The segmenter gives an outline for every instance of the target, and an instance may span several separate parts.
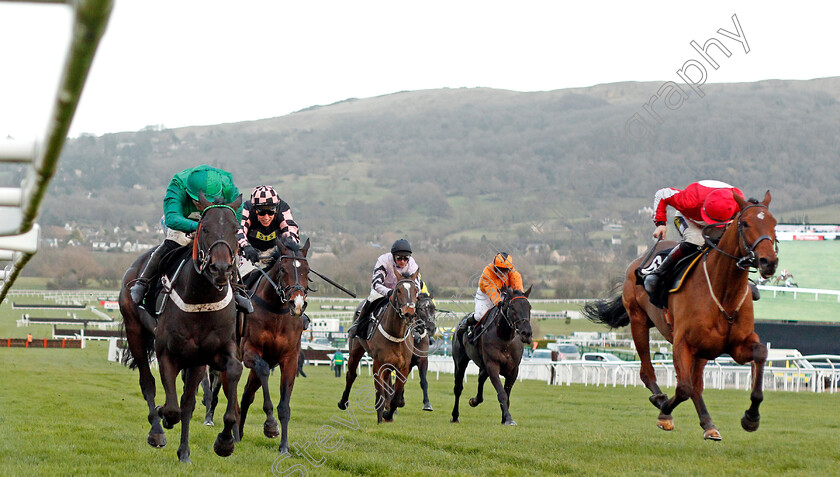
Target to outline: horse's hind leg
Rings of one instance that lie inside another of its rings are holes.
[[[204,375],[204,366],[195,368],[189,368],[184,371],[184,388],[180,403],[182,423],[181,424],[181,441],[177,453],[180,462],[185,463],[190,463],[189,430],[190,423],[196,402],[196,395],[198,387]]]
[[[234,431],[238,436],[238,428],[234,430],[234,428],[237,424],[239,406],[237,398],[238,384],[242,371],[242,364],[236,357],[236,348],[232,341],[227,354],[227,359],[224,365],[223,386],[228,403],[223,419],[224,425],[223,431],[217,435],[217,438],[214,443],[214,450],[217,455],[224,457],[231,455],[233,453],[235,442]]]
[[[651,361],[650,352],[650,323],[646,313],[634,302],[628,304],[625,300],[625,305],[631,318],[631,332],[640,360],[640,378],[646,387],[650,390],[652,394],[649,399],[652,404],[659,409],[668,399],[667,395],[662,392],[658,385],[654,369]]]
[[[157,354],[161,379],[165,394],[165,403],[158,411],[163,426],[168,429],[173,428],[175,424],[181,421],[182,416],[180,407],[178,405],[176,384],[176,380],[179,370],[166,351],[162,349]]]
[[[459,401],[464,385],[464,377],[466,369],[469,363],[469,358],[464,351],[462,347],[460,350],[453,350],[453,358],[455,367],[454,380],[454,395],[455,399],[450,422],[455,423],[459,423]]]
[[[477,392],[475,397],[469,399],[469,405],[472,407],[476,407],[483,402],[483,388],[488,375],[485,369],[480,369],[478,377],[478,381]]]
[[[218,404],[218,396],[222,386],[221,382],[221,378],[218,372],[210,370],[209,372],[210,392],[211,395],[210,400],[210,404],[206,412],[204,424],[208,426],[214,426],[214,422],[213,422],[215,410]]]
[[[147,439],[149,445],[155,447],[164,447],[166,443],[166,438],[155,403],[156,391],[156,381],[151,371],[147,352],[143,343],[143,339],[152,339],[146,336],[146,332],[140,330],[138,325],[129,322],[126,316],[125,332],[128,339],[129,349],[138,369],[140,387],[148,408],[147,420],[151,426]]]
[[[422,410],[427,411],[433,411],[428,395],[428,383],[427,379],[428,363],[428,358],[423,358],[419,359],[418,363],[418,367],[420,378],[420,385],[423,392],[423,406]]]
[[[269,387],[268,382],[271,370],[269,364],[260,356],[255,348],[247,342],[243,355],[244,357],[244,365],[251,369],[248,378],[245,389],[242,396],[240,426],[240,435],[241,437],[244,426],[247,410],[253,401],[255,392],[258,388],[262,387],[263,391],[263,410],[266,416],[264,424],[264,436],[271,438],[277,437],[280,434],[279,427],[273,413],[273,404],[270,397]]]
[[[348,368],[346,376],[346,383],[344,391],[338,405],[339,409],[343,410],[347,409],[350,391],[357,376],[360,362],[365,352],[364,348],[355,340],[353,340],[348,358]]]
[[[280,363],[281,370],[280,401],[277,407],[277,411],[280,421],[282,434],[280,443],[278,449],[281,454],[289,454],[288,429],[291,414],[290,401],[294,386],[297,368],[297,362],[299,351],[287,353],[284,360]],[[268,399],[268,394],[266,390],[266,399]]]
[[[741,422],[743,429],[749,432],[752,432],[758,429],[760,420],[759,407],[763,399],[763,376],[765,364],[767,356],[767,350],[766,346],[759,342],[757,334],[753,333],[750,337],[750,339],[733,351],[732,356],[737,362],[745,362],[752,361],[752,390],[750,395],[751,405],[745,412]]]

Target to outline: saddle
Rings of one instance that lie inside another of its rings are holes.
[[[148,288],[142,304],[149,314],[157,320],[159,313],[162,309],[168,294],[164,293],[164,288],[162,280],[162,276],[166,276],[170,282],[174,281],[177,274],[185,262],[190,256],[192,251],[191,246],[187,245],[176,248],[162,258],[159,267],[159,272]]]
[[[383,297],[376,300],[369,305],[369,309],[368,316],[363,326],[367,326],[367,328],[360,331],[364,331],[358,335],[363,336],[365,340],[370,340],[375,332],[376,328],[379,323],[389,301],[384,297]]]
[[[683,258],[673,266],[669,273],[660,280],[660,285],[650,296],[650,302],[659,308],[666,308],[669,293],[673,293],[679,290],[683,282],[700,258],[709,249],[706,247]],[[666,248],[654,255],[647,261],[643,263],[635,271],[637,285],[644,286],[644,278],[659,266],[673,248]]]
[[[489,326],[497,317],[499,310],[499,306],[494,306],[486,313],[485,317],[474,326],[467,326],[466,321],[475,313],[470,313],[462,320],[461,324],[466,330],[468,339],[470,343],[474,343],[485,333]]]

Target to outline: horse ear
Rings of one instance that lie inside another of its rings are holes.
[[[412,281],[416,281],[417,278],[420,272],[419,267],[418,270],[413,274],[409,277]]]
[[[310,246],[310,240],[308,237],[304,245],[301,249],[301,251],[304,257],[306,257]]]
[[[199,190],[198,195],[198,208],[200,212],[202,212],[210,205],[211,205],[209,201],[207,201],[206,197],[203,192],[203,190]]]
[[[527,298],[530,294],[532,290],[532,284],[525,292],[524,296]]]
[[[230,204],[228,204],[228,206],[235,210],[238,210],[242,203],[242,195],[240,194],[236,200]]]
[[[740,210],[747,206],[748,202],[745,200],[738,194],[733,190],[732,192],[734,200],[735,200]]]
[[[767,190],[765,194],[764,200],[762,202],[763,205],[768,207],[771,200],[771,195],[769,190]]]

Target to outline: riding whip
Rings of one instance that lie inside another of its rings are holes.
[[[355,294],[351,292],[334,281],[328,278],[314,270],[310,268],[309,271],[313,273],[330,284],[342,291],[346,293],[354,298],[358,298]]]

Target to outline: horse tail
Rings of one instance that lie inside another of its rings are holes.
[[[595,323],[603,324],[613,329],[626,326],[630,324],[630,318],[622,303],[622,296],[619,292],[615,297],[586,303],[583,309],[583,313],[586,318]]]

